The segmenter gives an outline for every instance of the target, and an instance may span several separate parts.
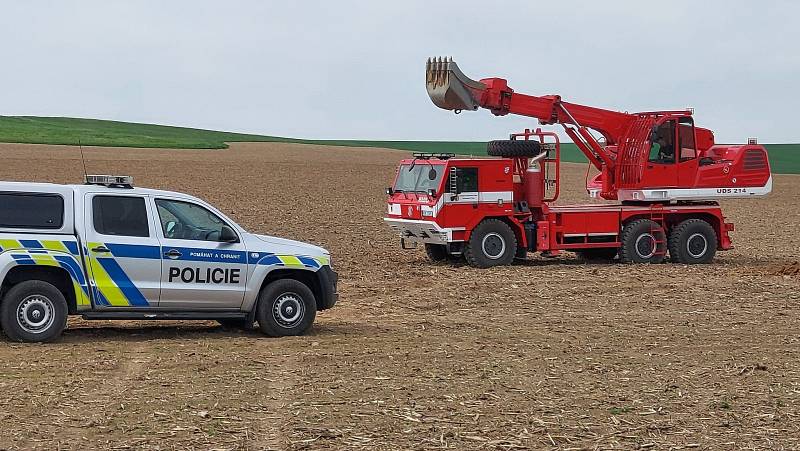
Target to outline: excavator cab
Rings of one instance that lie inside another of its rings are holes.
[[[693,184],[697,174],[697,154],[694,125],[691,116],[665,116],[654,125],[650,134],[649,150],[643,176],[649,186],[663,188],[685,186]]]

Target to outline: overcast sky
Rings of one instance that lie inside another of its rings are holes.
[[[424,62],[428,56],[451,55],[467,75],[476,79],[494,76],[506,78],[516,91],[531,94],[559,94],[568,101],[612,109],[633,111],[695,107],[697,124],[715,130],[718,142],[741,142],[754,135],[764,142],[800,142],[800,128],[795,114],[800,104],[800,2],[790,1],[497,1],[222,1],[0,1],[0,90],[0,114],[89,117],[309,138],[489,140],[536,123],[523,117],[493,117],[487,110],[456,115],[433,106],[424,89]]]

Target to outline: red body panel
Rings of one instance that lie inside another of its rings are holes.
[[[449,231],[448,243],[468,241],[473,229],[486,218],[500,218],[511,225],[521,246],[534,250],[547,252],[620,246],[619,236],[624,225],[629,221],[641,218],[651,219],[667,230],[688,218],[702,218],[712,225],[718,238],[717,248],[721,250],[732,248],[728,232],[734,227],[726,221],[719,206],[715,203],[680,205],[642,204],[637,205],[603,204],[552,206],[546,203],[530,204],[530,208],[524,211],[519,208],[519,201],[525,200],[524,180],[514,171],[514,159],[453,159],[445,161],[436,160],[418,164],[432,164],[448,173],[455,168],[478,168],[478,197],[472,197],[472,192],[451,196],[447,191],[447,178],[442,178],[437,196],[400,192],[393,192],[388,199],[389,209],[387,220],[399,219],[430,223],[432,227]],[[526,232],[526,224],[535,224],[536,234],[530,237]],[[402,160],[398,173],[406,165],[411,165],[415,160]],[[409,239],[421,237],[406,235]]]

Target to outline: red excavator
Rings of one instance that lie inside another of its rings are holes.
[[[586,183],[589,195],[619,203],[570,206],[555,206],[560,184],[560,143],[557,133],[538,130],[512,134],[509,140],[489,142],[487,154],[501,158],[487,159],[458,158],[445,154],[421,154],[400,163],[393,187],[386,189],[389,196],[386,222],[400,234],[402,243],[424,243],[430,259],[439,260],[464,256],[472,266],[485,267],[505,264],[534,250],[551,257],[566,249],[588,259],[619,259],[624,262],[661,262],[668,254],[672,262],[701,263],[711,261],[716,251],[732,248],[729,233],[735,228],[724,218],[716,199],[764,196],[771,191],[772,181],[766,149],[751,138],[747,145],[716,145],[711,130],[695,126],[691,110],[625,113],[564,102],[559,95],[533,96],[514,92],[503,78],[488,78],[476,81],[465,76],[450,58],[429,59],[426,68],[426,89],[435,106],[457,112],[486,108],[496,115],[515,114],[537,118],[542,125],[559,124],[599,173]]]

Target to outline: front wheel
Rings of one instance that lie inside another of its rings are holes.
[[[713,227],[707,222],[701,219],[687,219],[676,226],[670,233],[668,242],[669,246],[670,259],[674,262],[686,264],[699,264],[711,262],[716,252],[717,246],[717,237]]]
[[[488,219],[483,221],[473,230],[464,252],[465,259],[471,266],[482,268],[503,265],[508,265],[512,263],[517,251],[517,241],[514,232],[505,222],[495,219]]]
[[[310,329],[316,316],[316,302],[313,292],[303,283],[293,279],[283,279],[270,283],[260,294],[257,316],[260,330],[266,335],[275,337],[301,335]]]
[[[25,342],[44,342],[51,341],[59,337],[66,326],[68,309],[64,295],[54,286],[47,282],[39,280],[28,280],[20,283],[12,287],[6,295],[0,308],[0,323],[4,332],[11,340]]]

